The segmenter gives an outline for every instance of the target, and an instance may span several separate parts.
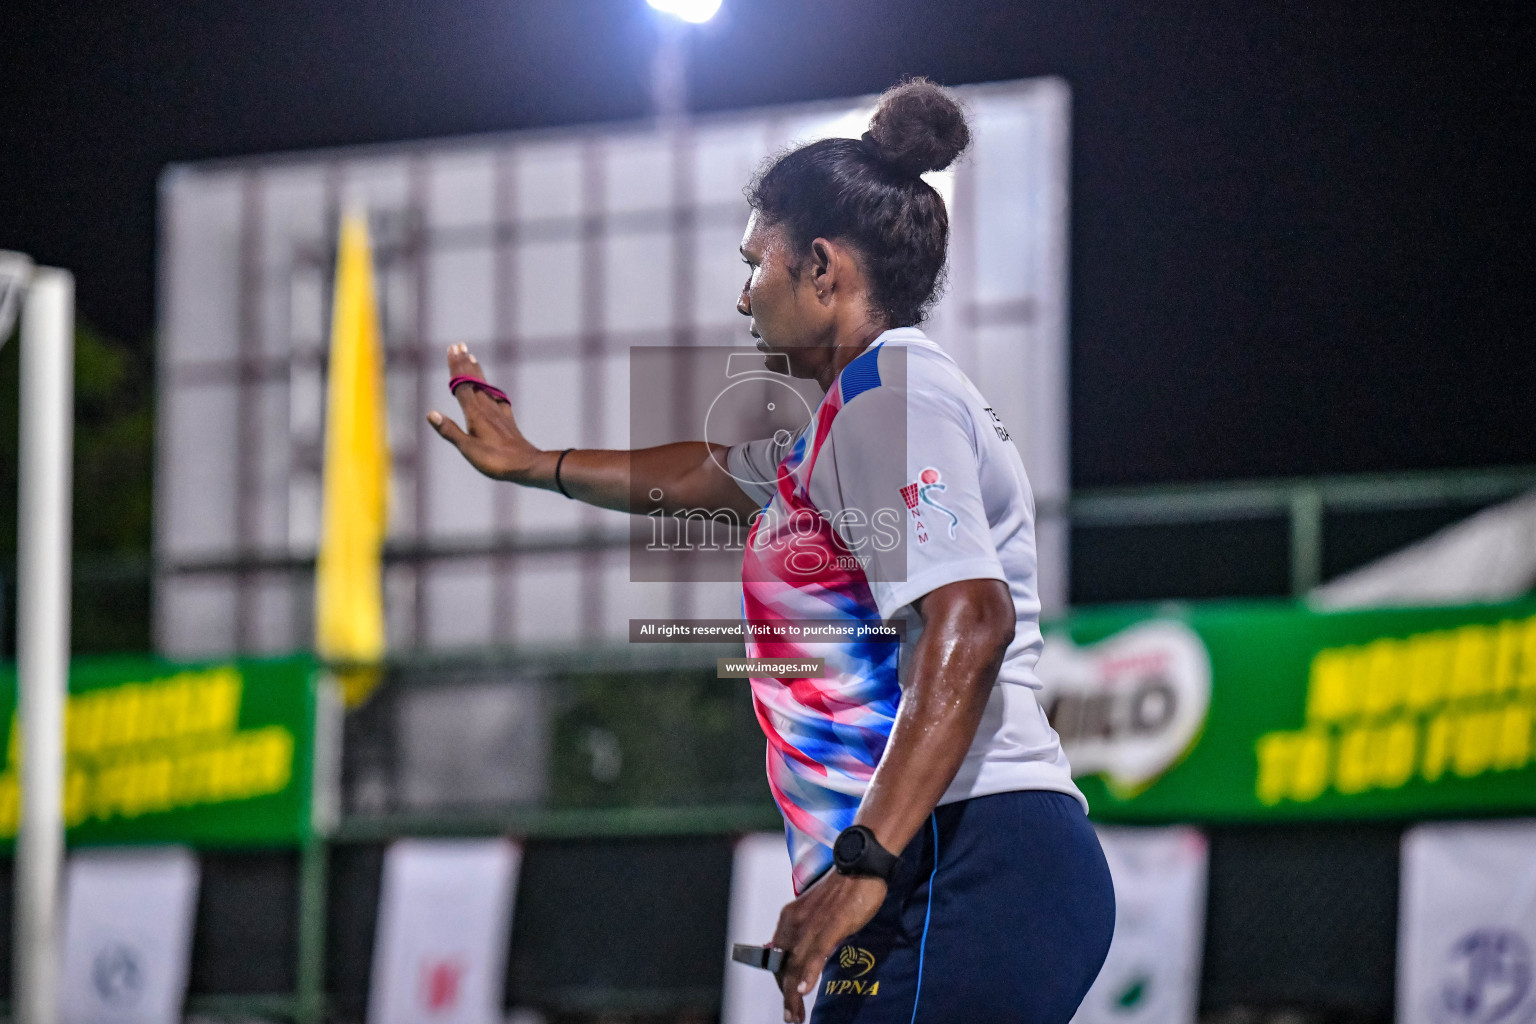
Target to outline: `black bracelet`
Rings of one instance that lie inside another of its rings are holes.
[[[563,484],[561,476],[561,468],[565,457],[575,450],[574,448],[567,448],[560,453],[554,473],[554,481],[559,492],[570,500],[574,497],[568,492]]]

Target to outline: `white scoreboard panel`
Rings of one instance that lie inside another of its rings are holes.
[[[161,179],[155,642],[163,654],[180,657],[301,650],[312,643],[312,575],[319,520],[325,354],[335,227],[342,209],[365,208],[372,224],[385,334],[392,482],[386,589],[389,645],[397,651],[524,645],[563,647],[623,641],[630,617],[734,617],[740,601],[729,583],[630,583],[624,516],[482,479],[424,424],[428,408],[452,410],[442,352],[464,341],[511,396],[524,431],[540,446],[627,447],[630,347],[750,344],[735,304],[744,273],[736,250],[748,212],[741,189],[763,159],[792,142],[862,133],[875,99],[868,98],[703,117],[664,130],[651,123],[509,134],[174,166]],[[1049,609],[1066,598],[1067,534],[1053,510],[1068,494],[1066,289],[1069,94],[1058,79],[958,88],[970,109],[976,144],[958,165],[933,179],[951,204],[953,233],[948,290],[926,329],[972,374],[1020,444],[1040,506],[1042,593]]]

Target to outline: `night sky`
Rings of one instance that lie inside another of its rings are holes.
[[[697,37],[692,82],[695,108],[712,110],[876,92],[909,72],[956,84],[1058,74],[1073,88],[1072,315],[1074,477],[1082,485],[1536,462],[1536,350],[1532,336],[1536,82],[1531,5],[1358,3],[1231,4],[853,0],[725,0],[725,12]],[[119,2],[7,5],[0,21],[0,244],[76,270],[81,315],[106,332],[147,349],[154,325],[155,177],[172,160],[642,117],[652,29],[643,0],[264,1],[260,4]]]

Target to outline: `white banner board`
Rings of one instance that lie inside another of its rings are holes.
[[[392,476],[389,537],[426,553],[388,566],[385,601],[391,650],[435,650],[523,643],[570,646],[627,639],[629,618],[735,616],[740,586],[716,581],[643,582],[630,572],[627,516],[483,478],[433,432],[424,416],[447,401],[446,346],[469,344],[492,381],[508,386],[519,420],[544,447],[630,447],[630,349],[679,345],[754,347],[736,303],[743,279],[738,247],[749,212],[742,189],[764,158],[792,143],[863,134],[877,98],[866,97],[695,116],[673,127],[648,121],[244,158],[168,168],[160,186],[155,592],[156,649],[179,657],[289,651],[307,646],[314,571],[301,568],[318,544],[325,355],[337,209],[369,212],[385,345]],[[948,284],[927,329],[979,386],[1019,447],[1037,503],[1038,594],[1048,611],[1067,603],[1068,533],[1061,510],[1070,491],[1068,297],[1069,88],[1056,78],[957,87],[970,112],[973,144],[954,168],[930,177],[952,211]]]
[[[1397,1020],[1402,1024],[1529,1024],[1536,1019],[1536,820],[1433,824],[1411,828],[1403,838],[1398,964]]]
[[[729,960],[731,943],[766,944],[772,939],[782,908],[794,899],[791,869],[785,836],[780,832],[746,835],[735,845],[729,910],[727,958],[722,1003],[721,1024],[780,1024],[783,1020],[783,1001],[775,980],[768,972]],[[807,1017],[814,1002],[814,992],[806,1000]]]
[[[517,845],[505,839],[482,840],[400,840],[389,847],[385,858],[367,1018],[369,1024],[500,1024],[506,954],[521,851]]]
[[[1112,874],[1116,896],[1116,921],[1111,947],[1102,970],[1073,1019],[1076,1024],[1193,1024],[1197,1016],[1207,883],[1208,844],[1199,830],[1185,827],[1157,828],[1101,827],[1097,830]]]
[[[77,851],[69,859],[66,878],[60,1011],[63,1024],[177,1024],[185,994],[200,867],[195,854],[183,847]]]

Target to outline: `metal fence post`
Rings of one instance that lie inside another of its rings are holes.
[[[1289,503],[1290,535],[1290,579],[1292,596],[1302,598],[1321,582],[1322,560],[1322,526],[1323,504],[1320,492],[1315,487],[1299,486],[1292,490]]]
[[[325,954],[327,899],[328,839],[321,835],[313,835],[306,839],[300,853],[299,899],[298,913],[297,1024],[322,1024],[325,1018]]]
[[[323,1024],[327,1012],[325,975],[329,852],[339,813],[343,709],[338,683],[328,671],[317,676],[314,695],[309,833],[300,851],[297,987],[297,1024]]]

